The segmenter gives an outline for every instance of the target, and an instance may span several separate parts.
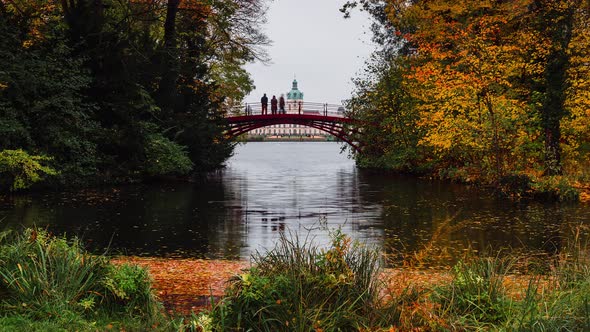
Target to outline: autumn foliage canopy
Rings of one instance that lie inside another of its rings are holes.
[[[356,79],[357,91],[349,103],[353,116],[380,125],[367,127],[365,133],[374,138],[375,144],[356,159],[363,165],[389,168],[404,171],[428,171],[445,177],[498,183],[507,178],[525,175],[531,178],[567,175],[577,179],[584,177],[590,145],[590,54],[589,43],[590,3],[586,1],[526,0],[498,1],[466,1],[435,0],[413,1],[390,0],[386,1],[364,1],[348,3],[343,10],[349,13],[349,9],[359,4],[373,15],[375,38],[380,47],[368,64],[366,75]]]

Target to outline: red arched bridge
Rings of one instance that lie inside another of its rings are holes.
[[[276,125],[287,124],[291,124],[305,126],[321,130],[347,143],[359,153],[362,146],[356,139],[359,130],[358,121],[348,118],[345,110],[341,105],[337,105],[298,101],[288,101],[284,110],[279,109],[273,112],[269,101],[268,111],[263,111],[261,103],[250,103],[232,108],[228,115],[227,120],[229,125],[229,129],[226,133],[229,138],[234,138],[259,128]]]

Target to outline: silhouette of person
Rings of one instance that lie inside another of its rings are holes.
[[[267,98],[266,93],[264,93],[263,97],[261,99],[261,103],[262,107],[261,114],[267,114],[268,104],[268,96]]]
[[[285,114],[285,101],[284,96],[282,93],[279,99],[279,109],[281,114]]]
[[[277,112],[277,107],[278,99],[277,101],[276,96],[273,95],[272,99],[271,100],[271,110],[272,114],[276,114]]]

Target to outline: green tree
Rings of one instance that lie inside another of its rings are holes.
[[[52,176],[57,175],[56,170],[46,165],[41,164],[51,160],[51,157],[30,155],[26,152],[22,150],[4,150],[0,152],[0,190],[4,190],[16,191],[29,188],[35,183],[43,180],[45,176]]]
[[[0,149],[23,149],[34,154],[53,156],[52,165],[61,171],[58,179],[61,184],[82,184],[98,181],[134,181],[149,177],[181,175],[218,168],[231,154],[235,145],[224,136],[226,110],[245,96],[254,86],[243,66],[248,62],[267,59],[263,46],[269,41],[259,28],[264,21],[264,0],[156,1],[73,0],[69,1],[33,0],[0,2],[0,60],[4,64],[0,70]]]
[[[67,181],[95,173],[97,124],[94,120],[94,105],[85,101],[82,93],[91,80],[82,66],[82,62],[74,57],[64,37],[64,31],[57,11],[42,8],[28,7],[24,14],[7,10],[0,16],[0,60],[3,64],[0,77],[3,87],[0,91],[0,149],[24,149],[33,153],[54,156],[53,165],[61,171],[59,179]],[[45,15],[43,21],[37,18],[41,10]]]
[[[560,125],[564,140],[564,170],[568,173],[584,176],[590,166],[588,155],[590,154],[590,66],[590,31],[590,3],[584,9],[576,11],[572,38],[568,52],[570,59],[567,75],[569,83],[567,87],[565,105],[567,114]]]
[[[385,63],[375,62],[367,68],[367,77],[355,79],[356,89],[354,96],[347,103],[349,115],[364,124],[358,141],[367,142],[362,147],[362,153],[355,156],[359,165],[366,167],[386,168],[404,172],[412,172],[417,171],[424,155],[418,145],[418,140],[424,135],[419,128],[414,125],[418,119],[417,114],[414,110],[416,100],[412,97],[404,78],[407,67],[401,58]]]

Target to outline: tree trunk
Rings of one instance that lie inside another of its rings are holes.
[[[552,42],[552,46],[545,69],[545,100],[542,107],[542,123],[544,128],[545,152],[545,164],[544,166],[546,175],[558,175],[562,173],[561,156],[561,145],[560,147],[561,133],[560,124],[562,119],[566,114],[564,105],[565,101],[565,92],[567,88],[567,71],[570,60],[567,51],[572,35],[574,10],[568,7],[564,12],[554,10],[547,13],[546,20],[551,18],[556,19],[557,24],[552,25],[546,25],[549,31],[546,31],[551,38]]]
[[[173,107],[176,94],[176,84],[179,74],[179,68],[177,42],[176,19],[180,0],[168,0],[167,7],[166,18],[164,26],[164,49],[162,55],[162,76],[157,94],[159,98],[160,106],[166,111],[171,112]]]

